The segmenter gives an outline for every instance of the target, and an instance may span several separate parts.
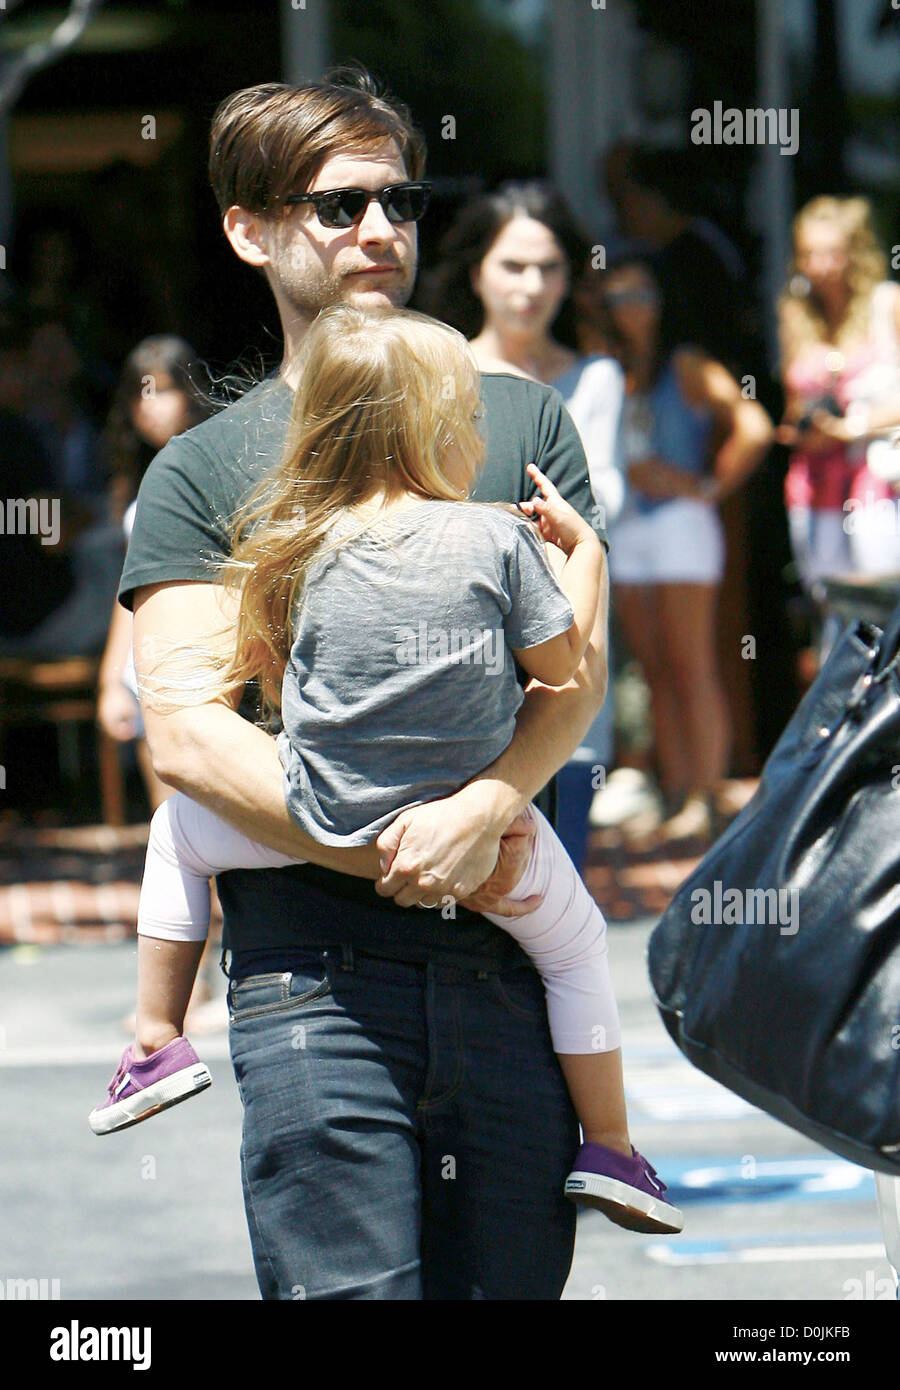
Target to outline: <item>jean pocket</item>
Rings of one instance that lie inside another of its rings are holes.
[[[310,953],[309,963],[281,973],[270,973],[246,977],[230,983],[228,993],[231,1022],[235,1023],[272,1014],[282,1014],[299,1009],[329,994],[332,988],[327,961],[322,953]]]
[[[492,991],[509,1014],[522,1020],[535,1021],[546,1015],[546,1006],[543,985],[537,971],[523,968],[501,975],[491,975]]]

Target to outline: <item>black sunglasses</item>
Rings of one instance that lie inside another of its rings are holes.
[[[427,208],[432,186],[430,182],[406,182],[373,191],[357,188],[347,188],[304,194],[289,195],[284,200],[287,205],[312,203],[321,225],[331,228],[344,228],[360,224],[371,201],[377,199],[390,223],[418,222]]]

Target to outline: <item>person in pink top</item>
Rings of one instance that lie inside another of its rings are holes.
[[[786,412],[777,437],[792,448],[785,493],[792,544],[802,584],[808,588],[824,576],[851,573],[877,575],[900,573],[900,511],[895,480],[900,480],[900,451],[892,445],[891,430],[900,427],[900,285],[886,279],[886,261],[873,232],[869,203],[861,198],[817,197],[799,212],[793,226],[794,256],[790,282],[778,305],[782,376],[786,392]]]
[[[792,540],[802,581],[808,587],[827,574],[900,574],[900,311],[900,284],[886,280],[886,262],[873,233],[869,206],[865,199],[820,197],[807,204],[794,220],[794,275],[779,305],[783,379],[787,393],[786,414],[778,436],[793,449],[786,481],[786,500]],[[896,1273],[900,1264],[900,1180],[877,1172],[876,1191],[887,1259]]]

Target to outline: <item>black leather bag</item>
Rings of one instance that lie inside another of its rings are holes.
[[[655,999],[668,1031],[690,1062],[759,1108],[856,1164],[900,1176],[900,614],[898,607],[882,631],[859,619],[845,630],[773,750],[755,795],[678,891],[649,940],[648,966]]]

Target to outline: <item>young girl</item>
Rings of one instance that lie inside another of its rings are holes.
[[[668,352],[665,312],[657,279],[648,263],[630,257],[607,269],[603,292],[612,344],[627,374],[622,446],[626,473],[626,501],[611,531],[610,575],[625,641],[642,666],[649,686],[661,792],[670,815],[657,829],[662,841],[694,837],[708,841],[715,833],[718,794],[727,770],[730,739],[729,714],[716,651],[716,608],[725,566],[724,529],[717,509],[720,501],[739,487],[763,460],[772,439],[772,423],[760,403],[743,397],[739,384],[723,366],[689,343]]]
[[[563,685],[579,666],[594,623],[603,568],[601,544],[592,530],[533,464],[528,471],[542,493],[522,509],[467,501],[483,453],[478,372],[464,338],[442,324],[409,310],[373,315],[341,304],[322,312],[308,332],[285,461],[241,517],[223,588],[236,597],[236,629],[210,681],[198,692],[194,651],[186,698],[205,700],[258,678],[267,704],[280,706],[284,728],[278,739],[288,807],[301,826],[322,844],[367,845],[406,808],[448,794],[489,764],[510,743],[522,695],[511,656],[541,682]],[[545,817],[531,806],[536,831],[530,862],[511,899],[542,898],[540,906],[518,919],[486,914],[521,943],[545,981],[552,1038],[585,1135],[565,1190],[574,1200],[599,1207],[618,1224],[646,1232],[678,1232],[684,1219],[664,1198],[665,1187],[629,1140],[623,1090],[618,1016],[608,968],[605,922]],[[278,867],[298,862],[254,842],[179,793],[153,816],[139,912],[138,1042],[125,1052],[105,1102],[89,1118],[96,1134],[123,1128],[208,1086],[209,1074],[180,1032],[208,917],[208,877],[232,867]],[[567,558],[558,584],[534,524]]]

